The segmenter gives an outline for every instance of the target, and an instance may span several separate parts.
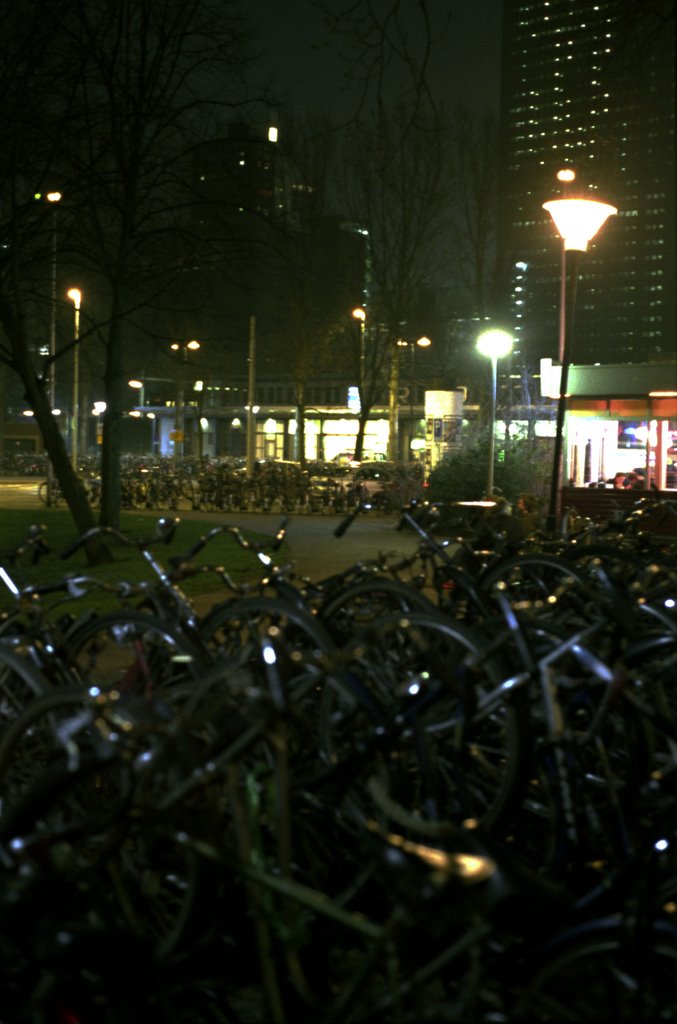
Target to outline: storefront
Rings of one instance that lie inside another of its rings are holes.
[[[614,479],[620,480],[620,474],[637,473],[639,489],[672,491],[677,499],[677,362],[673,359],[661,363],[615,366],[570,366],[568,382],[569,392],[565,428],[563,481],[573,487],[612,486]],[[541,389],[544,396],[557,398],[559,388],[559,367],[544,359],[541,365]]]

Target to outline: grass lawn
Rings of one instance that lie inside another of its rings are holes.
[[[83,548],[65,561],[59,554],[79,537],[69,512],[55,509],[24,510],[0,509],[0,563],[20,585],[45,583],[58,580],[67,574],[86,574],[108,584],[124,581],[135,582],[156,578],[139,551],[111,539],[109,546],[114,561],[96,566],[89,565]],[[240,548],[234,537],[224,532],[212,540],[195,559],[197,564],[222,566],[237,583],[256,580],[264,573],[255,553]],[[169,568],[169,557],[182,554],[211,529],[210,524],[192,520],[180,520],[170,544],[155,540],[152,547],[153,554],[164,568]],[[50,551],[32,565],[32,549],[28,548],[15,565],[8,561],[15,549],[27,541],[30,527],[36,524],[46,525],[45,539]],[[155,518],[129,512],[121,515],[121,531],[131,539],[147,539],[154,536],[156,528]],[[206,573],[180,583],[182,588],[189,596],[222,590],[225,598],[229,592],[214,574]],[[86,597],[87,606],[101,610],[118,605],[117,599],[103,592],[90,591]],[[0,610],[9,609],[13,604],[13,598],[4,581],[0,580]],[[74,609],[77,605],[72,599],[64,603],[62,595],[48,597],[50,603],[58,601],[59,612]],[[268,539],[267,535],[241,531],[247,538],[262,542]],[[282,564],[287,558],[284,545],[275,555],[275,560]]]

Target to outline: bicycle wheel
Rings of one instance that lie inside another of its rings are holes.
[[[354,759],[358,765],[365,761],[364,750],[372,750],[394,799],[410,810],[434,819],[461,820],[474,817],[487,829],[494,829],[509,819],[520,798],[531,746],[525,691],[515,691],[481,706],[481,700],[496,689],[507,674],[499,661],[483,654],[490,644],[482,634],[440,615],[413,612],[381,618],[347,650],[347,670],[340,675],[340,685],[327,685],[322,689],[320,725],[321,748],[327,761],[334,764]]]
[[[76,689],[51,692],[36,699],[0,738],[0,838],[21,838],[20,856],[29,860],[33,846],[43,858],[52,843],[58,849],[67,844],[68,858],[61,866],[63,884],[74,879],[89,892],[93,907],[105,908],[104,919],[115,922],[153,946],[157,956],[170,955],[195,921],[193,913],[199,878],[203,877],[198,856],[181,841],[180,828],[197,824],[195,807],[174,807],[170,826],[157,817],[152,808],[135,801],[137,755],[143,751],[142,764],[148,765],[158,724],[166,718],[167,706],[152,707],[145,701],[131,712],[129,702]],[[200,819],[204,835],[210,834],[217,817],[211,804],[205,809],[203,791]]]
[[[93,722],[92,701],[83,688],[51,688],[34,698],[0,735],[0,821],[4,830],[11,813],[17,807],[42,773],[49,773],[70,764],[74,770],[81,752],[80,742]]]
[[[560,622],[566,617],[580,621],[587,622],[596,609],[594,588],[591,581],[583,570],[575,568],[570,562],[556,556],[535,553],[531,554],[509,556],[490,566],[482,572],[477,584],[481,592],[491,599],[493,589],[501,583],[511,602],[530,603],[543,615],[548,614],[556,615]]]
[[[599,660],[580,644],[575,653],[565,649],[568,631],[557,631],[552,623],[544,629],[528,629],[525,633],[527,646],[535,662],[546,659],[552,667],[553,699],[549,698],[549,688],[533,687],[531,693],[530,716],[534,733],[534,756],[520,807],[514,817],[514,829],[509,838],[536,869],[551,876],[563,877],[573,867],[598,861],[616,865],[628,855],[628,840],[633,834],[635,805],[653,765],[653,733],[646,720],[625,696],[601,670]],[[557,736],[552,734],[552,721],[557,722]]]
[[[51,487],[49,481],[42,481],[38,487],[38,498],[46,505],[50,505],[54,507],[60,506],[62,499],[61,491],[56,480],[55,480],[51,482]]]
[[[551,948],[545,960],[518,997],[510,1016],[511,1021],[633,1021],[674,1020],[677,1013],[677,988],[674,981],[677,968],[677,931],[661,923],[635,931],[619,922],[601,922],[587,927]]]
[[[208,657],[177,629],[146,613],[129,609],[102,614],[82,624],[75,624],[65,641],[66,654],[81,678],[105,690],[116,689],[125,694],[147,695],[180,682],[199,678],[206,667]]]
[[[10,641],[0,643],[0,731],[10,724],[33,698],[50,690],[49,682],[28,660],[21,652],[20,648],[15,651],[7,645]]]
[[[364,631],[377,619],[392,612],[436,612],[436,607],[430,600],[412,585],[386,577],[377,577],[347,585],[319,607],[318,616],[336,642],[342,644]]]
[[[277,652],[276,670],[286,689],[286,696],[308,701],[308,711],[314,705],[316,698],[315,681],[319,671],[312,665],[317,658],[331,653],[334,649],[334,643],[322,624],[309,613],[283,599],[263,596],[237,599],[214,607],[207,615],[200,626],[200,634],[206,646],[217,660],[225,656],[233,667],[247,668],[259,679],[262,662],[262,644],[265,638],[275,637]]]

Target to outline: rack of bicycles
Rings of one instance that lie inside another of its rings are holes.
[[[121,506],[126,509],[227,511],[253,511],[304,514],[343,514],[368,495],[373,509],[395,511],[402,503],[420,495],[422,485],[421,464],[374,464],[370,473],[367,468],[318,462],[310,463],[305,470],[295,463],[277,462],[259,462],[253,475],[248,475],[242,460],[228,459],[197,460],[149,459],[123,459],[121,474]],[[92,507],[98,507],[101,497],[101,482],[95,461],[89,460],[78,467]],[[64,502],[57,482],[44,479],[38,486],[38,496],[47,504],[58,506]]]
[[[85,609],[96,579],[56,569],[49,587],[21,584],[22,558],[53,557],[40,527],[0,567],[0,578],[16,600],[0,624],[0,968],[4,1018],[13,1021],[315,1022],[322,1024],[672,1019],[677,1009],[677,690],[677,559],[673,550],[653,544],[633,522],[621,532],[597,531],[508,552],[435,539],[435,508],[405,507],[399,526],[417,531],[418,552],[395,565],[380,555],[327,580],[300,579],[275,561],[286,523],[267,544],[256,545],[233,526],[216,526],[181,556],[163,562],[158,550],[181,524],[161,518],[154,536],[136,544],[158,578],[155,585],[116,584],[121,609],[93,616]],[[221,567],[206,563],[210,540],[224,531],[253,552],[261,571],[255,584],[236,586]],[[181,582],[197,572],[212,572],[224,585],[223,598],[201,617],[181,589]],[[100,536],[107,543],[132,543],[123,533],[99,528],[79,539],[63,556]],[[82,596],[83,615],[58,616],[50,598]],[[359,505],[334,532],[359,528]]]

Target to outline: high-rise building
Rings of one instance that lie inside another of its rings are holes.
[[[511,297],[509,314],[522,360],[533,365],[542,357],[557,357],[562,245],[542,204],[564,191],[607,201],[619,209],[591,244],[581,264],[571,358],[576,363],[633,363],[659,361],[674,356],[676,348],[675,186],[675,55],[674,0],[505,0],[503,35],[501,248],[505,288]],[[557,172],[565,167],[575,172],[575,181],[569,187],[558,183]]]

